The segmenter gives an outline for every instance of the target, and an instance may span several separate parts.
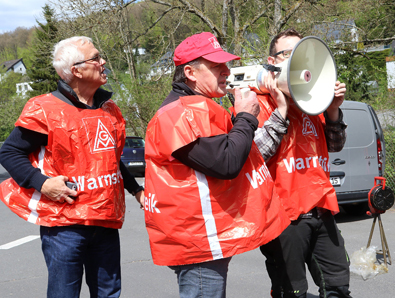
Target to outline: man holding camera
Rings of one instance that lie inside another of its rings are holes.
[[[266,257],[266,267],[272,283],[271,295],[275,298],[306,297],[308,287],[306,277],[305,263],[319,289],[321,297],[350,297],[349,286],[349,261],[344,245],[344,241],[336,225],[333,214],[339,211],[335,190],[329,180],[329,160],[328,151],[333,152],[340,151],[344,145],[346,136],[345,132],[346,126],[342,120],[342,113],[339,108],[343,101],[346,90],[344,83],[336,82],[334,89],[334,99],[323,115],[313,116],[303,113],[292,100],[288,98],[278,89],[275,75],[271,71],[264,79],[265,88],[270,91],[270,95],[261,93],[258,89],[254,88],[260,103],[259,127],[254,139],[267,164],[275,183],[274,194],[280,198],[291,221],[291,225],[276,239],[260,247],[261,251]],[[274,65],[278,64],[289,58],[294,47],[303,37],[292,28],[278,34],[271,42],[268,63]]]
[[[48,270],[48,280],[47,297],[79,298],[84,270],[91,297],[119,297],[121,291],[120,246],[118,229],[122,228],[125,212],[124,186],[142,205],[144,198],[144,191],[120,160],[125,140],[125,123],[120,110],[111,99],[111,93],[99,88],[107,82],[104,65],[106,62],[88,37],[76,36],[61,41],[55,45],[53,55],[53,65],[61,79],[57,91],[32,98],[27,102],[12,132],[3,145],[0,152],[0,162],[12,177],[0,184],[0,199],[15,213],[27,221],[39,225],[43,252]],[[66,182],[72,187],[78,185],[77,191],[67,187]]]

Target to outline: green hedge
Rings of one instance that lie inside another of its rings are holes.
[[[386,163],[384,176],[387,180],[386,181],[386,185],[387,185],[393,190],[395,190],[395,130],[391,129],[388,129],[384,131],[385,144],[386,154]]]

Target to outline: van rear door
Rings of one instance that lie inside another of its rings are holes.
[[[373,121],[371,113],[366,104],[355,102],[349,102],[345,101],[341,107],[344,115],[344,121],[348,126],[346,130],[347,138],[345,145],[342,151],[329,154],[331,174],[331,181],[338,195],[339,203],[349,203],[367,201],[367,194],[361,198],[362,193],[368,193],[374,185],[374,177],[379,175],[378,168],[377,145],[375,124]],[[344,194],[345,196],[339,195]]]

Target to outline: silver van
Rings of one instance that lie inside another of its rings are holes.
[[[368,210],[367,202],[369,192],[374,185],[374,177],[383,176],[385,167],[385,145],[383,132],[376,114],[370,105],[363,103],[351,101],[344,101],[341,107],[344,117],[344,121],[348,126],[346,130],[347,134],[347,139],[344,147],[341,152],[333,153],[329,153],[330,167],[330,180],[336,191],[338,202],[347,213],[355,215],[362,214]]]

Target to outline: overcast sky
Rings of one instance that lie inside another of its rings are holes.
[[[0,0],[0,33],[14,31],[17,27],[21,27],[30,28],[37,25],[36,20],[43,21],[42,14],[42,8],[48,0]]]

